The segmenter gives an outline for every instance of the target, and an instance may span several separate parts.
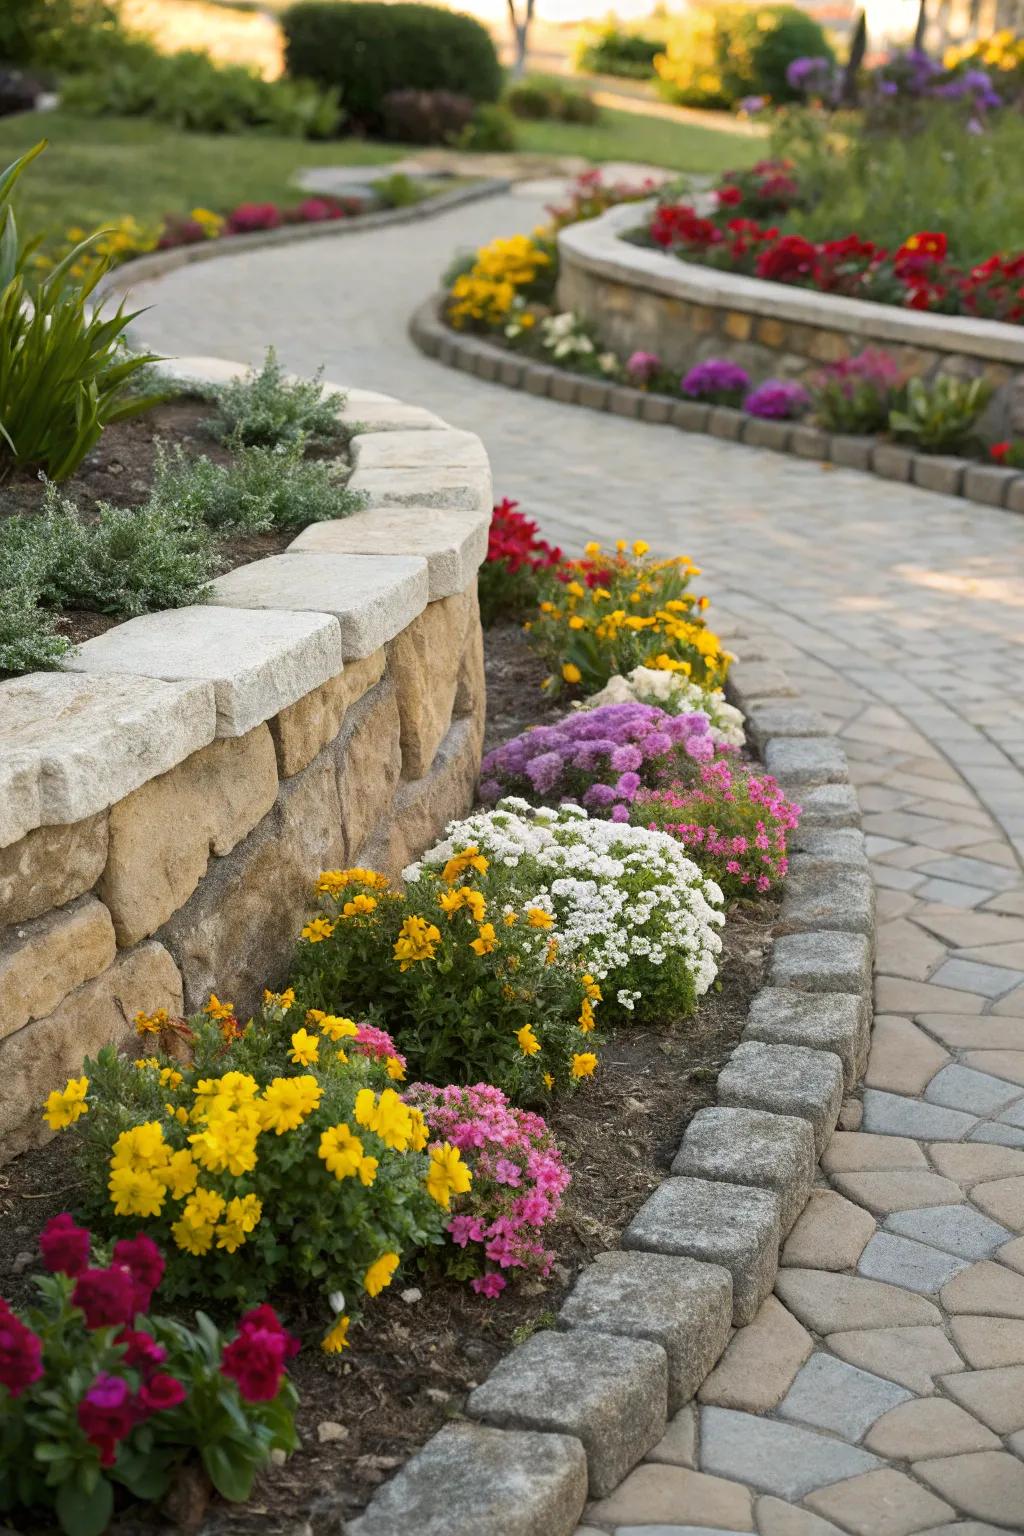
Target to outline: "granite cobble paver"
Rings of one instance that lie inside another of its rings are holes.
[[[132,302],[152,305],[133,331],[153,351],[258,361],[271,341],[290,367],[414,400],[485,441],[498,494],[517,498],[552,539],[575,551],[591,538],[646,537],[658,552],[692,554],[714,607],[754,640],[736,683],[757,705],[754,736],[801,737],[810,711],[835,731],[850,761],[850,785],[822,783],[800,795],[808,813],[792,847],[872,871],[880,926],[873,976],[877,1029],[859,1130],[836,1131],[823,1156],[823,1187],[794,1228],[771,1306],[790,1318],[788,1377],[795,1338],[813,1340],[805,1372],[852,1368],[915,1394],[876,1420],[859,1447],[779,1416],[775,1387],[762,1391],[764,1307],[729,1345],[728,1403],[681,1410],[646,1460],[584,1517],[586,1532],[729,1530],[776,1536],[988,1535],[1024,1530],[1024,1435],[980,1423],[999,1394],[954,1382],[1024,1366],[1024,1284],[1018,1238],[989,1249],[1001,1229],[1017,1234],[1024,1161],[1024,676],[1021,660],[1024,522],[1019,515],[807,459],[507,390],[419,355],[405,335],[410,310],[431,290],[454,250],[534,227],[553,189],[526,187],[418,224],[414,241],[400,228],[221,258],[138,287]],[[863,1061],[853,1012],[831,1034],[822,1016],[802,1041],[797,1009],[761,1024],[747,1040],[839,1051],[848,1092]],[[892,1256],[921,1252],[938,1275],[949,1259],[966,1266],[926,1296]],[[930,1175],[883,1202],[879,1178],[857,1189],[857,1176]],[[999,1423],[1014,1423],[1017,1376],[989,1380],[1011,1404]],[[695,428],[707,410],[681,402],[669,419]],[[863,1277],[883,1254],[885,1282]],[[863,462],[863,447],[853,439],[847,463]],[[778,693],[780,664],[793,691]],[[583,381],[579,398],[607,386]],[[836,1413],[850,1405],[837,1383]]]

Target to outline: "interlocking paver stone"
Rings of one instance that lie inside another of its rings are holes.
[[[811,1336],[774,1296],[768,1296],[753,1322],[735,1333],[724,1355],[700,1389],[700,1402],[760,1413],[774,1408],[788,1390],[798,1370],[811,1353],[813,1346]]]
[[[946,1311],[952,1313],[968,1313],[1024,1319],[1024,1277],[990,1260],[981,1260],[948,1282],[941,1292],[941,1302]]]
[[[836,1173],[832,1175],[834,1184],[846,1195],[882,1217],[887,1217],[895,1212],[962,1202],[964,1194],[957,1184],[931,1171],[912,1171]]]
[[[999,1441],[994,1434],[962,1408],[944,1398],[935,1397],[909,1401],[896,1407],[877,1420],[865,1438],[865,1447],[887,1458],[915,1461],[926,1457],[943,1456],[999,1448]]]
[[[876,1018],[873,1029],[870,1055],[864,1079],[867,1086],[907,1095],[919,1095],[934,1077],[950,1060],[949,1053],[909,1020],[897,1016]]]
[[[890,1381],[862,1370],[822,1352],[813,1354],[802,1368],[778,1408],[778,1416],[835,1433],[852,1442],[860,1441],[868,1428],[884,1413],[911,1398],[911,1392]]]
[[[842,1063],[835,1054],[795,1046],[763,1044],[757,1041],[745,1041],[739,1045],[718,1080],[718,1097],[721,1104],[771,1111],[782,1116],[797,1116],[809,1121],[813,1129],[816,1153],[820,1155],[837,1121],[843,1093]]]
[[[927,1169],[927,1161],[920,1145],[909,1137],[860,1132],[836,1132],[821,1160],[823,1169],[829,1173]]]
[[[1004,1524],[1009,1513],[1024,1509],[1024,1463],[1006,1451],[985,1451],[946,1458],[926,1459],[913,1464],[916,1476],[965,1514]]]
[[[632,1471],[611,1495],[589,1506],[586,1516],[609,1528],[619,1528],[624,1524],[641,1524],[645,1527],[660,1523],[710,1525],[717,1530],[750,1531],[754,1530],[751,1492],[737,1481],[683,1468],[644,1464]]]
[[[962,1315],[952,1317],[950,1321],[951,1336],[969,1365],[976,1369],[1015,1364],[1024,1364],[1024,1320],[983,1316]]]
[[[960,1204],[901,1211],[888,1217],[885,1223],[886,1230],[944,1250],[965,1259],[975,1260],[987,1257],[1013,1235],[1005,1227],[981,1214],[970,1205]]]
[[[943,1385],[953,1398],[997,1434],[1004,1436],[1024,1428],[1024,1363],[959,1373],[943,1380]]]
[[[695,1405],[689,1403],[678,1411],[669,1422],[662,1440],[648,1453],[646,1460],[672,1465],[692,1468],[696,1466],[697,1421]]]
[[[937,1324],[942,1320],[938,1308],[924,1297],[896,1286],[861,1277],[814,1270],[781,1269],[777,1277],[775,1290],[784,1303],[807,1327],[820,1334],[863,1328],[869,1329]]]
[[[963,1368],[963,1364],[941,1326],[910,1326],[906,1327],[866,1327],[828,1334],[825,1342],[840,1358],[906,1386],[921,1397],[934,1392],[934,1378]]]
[[[967,1191],[979,1183],[1000,1181],[1003,1177],[1024,1176],[1024,1152],[1002,1147],[938,1143],[929,1148],[931,1158],[939,1172],[955,1180]]]
[[[856,1536],[909,1536],[926,1525],[955,1515],[955,1511],[950,1505],[924,1489],[905,1474],[895,1469],[885,1468],[815,1492],[807,1500],[810,1507],[841,1520],[845,1528]]]
[[[832,1190],[813,1189],[803,1212],[797,1221],[784,1245],[780,1261],[785,1266],[841,1270],[855,1267],[865,1245],[875,1230],[875,1222],[872,1216],[859,1205]]]
[[[927,1295],[937,1293],[946,1282],[969,1266],[969,1261],[919,1242],[887,1232],[880,1232],[867,1244],[858,1264],[857,1273],[870,1278],[892,1283]]]
[[[807,1510],[795,1506],[771,1496],[764,1496],[757,1501],[756,1512],[760,1536],[839,1536],[839,1529],[831,1523]]]
[[[672,1166],[672,1173],[742,1184],[752,1184],[774,1190],[779,1195],[782,1233],[787,1234],[806,1202],[815,1169],[814,1136],[809,1122],[796,1116],[767,1113],[763,1111],[720,1106],[699,1111],[690,1122]]]
[[[1024,1177],[1018,1175],[976,1185],[972,1191],[972,1201],[992,1218],[1017,1232],[1024,1232]]]
[[[926,1100],[978,1116],[986,1117],[1004,1110],[1021,1097],[1018,1087],[999,1078],[955,1064],[943,1068],[934,1076],[925,1091]]]
[[[785,1423],[727,1409],[704,1407],[700,1415],[700,1462],[703,1470],[743,1479],[752,1486],[791,1500],[801,1498],[816,1488],[882,1466],[876,1457],[844,1442],[795,1424]]]
[[[960,1140],[978,1124],[977,1117],[963,1112],[874,1089],[867,1089],[864,1094],[864,1126],[867,1131],[914,1137],[929,1140]]]

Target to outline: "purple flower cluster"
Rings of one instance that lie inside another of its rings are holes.
[[[749,387],[751,379],[745,369],[728,359],[711,358],[694,366],[683,378],[680,385],[682,393],[692,398],[717,404],[738,405]]]
[[[610,814],[613,820],[628,820],[627,808],[640,789],[685,780],[700,766],[731,750],[713,741],[707,716],[701,713],[672,716],[653,706],[629,702],[575,713],[556,725],[533,728],[492,751],[484,759],[481,771],[480,798],[492,802],[511,792],[533,799],[579,800],[588,810]]]
[[[803,93],[808,96],[833,97],[837,80],[836,72],[832,60],[819,56],[802,56],[791,61],[786,70],[786,81],[791,90]]]
[[[625,370],[631,382],[641,387],[649,384],[662,371],[662,362],[658,354],[641,350],[632,352],[625,365]]]
[[[799,383],[772,379],[764,382],[747,397],[743,407],[748,414],[765,419],[790,420],[799,417],[807,408],[810,402],[807,392]]]
[[[952,73],[922,50],[913,48],[893,55],[874,75],[874,88],[880,96],[938,100],[963,101],[975,111],[997,109],[1004,104],[985,70],[974,68],[960,74]]]

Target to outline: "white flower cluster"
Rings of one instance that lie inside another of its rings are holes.
[[[588,357],[596,353],[596,346],[583,321],[571,311],[543,318],[541,322],[541,341],[544,348],[556,359]],[[597,354],[596,361],[601,371],[607,374],[617,373],[619,369],[618,357],[611,351]]]
[[[580,707],[586,709],[634,701],[654,705],[673,715],[700,713],[708,717],[712,739],[717,743],[739,747],[745,743],[744,716],[740,710],[726,701],[721,690],[706,690],[677,672],[640,666],[635,668],[626,676],[613,675],[604,688],[587,699]]]
[[[614,976],[619,1006],[632,1010],[658,970],[669,961],[684,961],[697,997],[704,994],[715,979],[721,946],[722,891],[688,858],[679,842],[662,832],[589,817],[582,807],[536,808],[518,797],[507,797],[494,808],[448,825],[445,838],[425,853],[422,860],[403,871],[404,880],[416,880],[425,868],[440,870],[450,858],[472,844],[491,861],[491,880],[502,881],[503,872],[513,898],[552,911],[558,925],[547,936],[557,936],[560,952],[576,956],[599,981]]]

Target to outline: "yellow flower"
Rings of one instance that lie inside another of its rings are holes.
[[[601,544],[595,541],[589,541],[585,547],[584,553],[588,558],[593,559],[597,557],[601,554]]]
[[[141,1036],[147,1033],[158,1033],[167,1025],[169,1017],[167,1009],[162,1008],[149,1015],[140,1010],[134,1016],[135,1031]]]
[[[263,1004],[268,1007],[276,1007],[286,1012],[294,1005],[295,998],[294,988],[289,988],[280,994],[265,989],[263,995]]]
[[[232,1019],[234,1015],[234,1004],[230,1002],[221,1002],[213,992],[203,1010],[213,1020],[223,1022]]]
[[[215,1228],[209,1224],[200,1224],[196,1225],[186,1221],[182,1218],[171,1225],[171,1232],[178,1247],[194,1256],[201,1256],[208,1252],[213,1242]]]
[[[589,973],[585,973],[582,978],[582,982],[586,996],[593,1001],[598,1002],[602,1001],[602,993],[600,988],[593,976]]]
[[[158,1058],[153,1057],[141,1058],[134,1060],[133,1064],[138,1070],[149,1069],[158,1069],[160,1065]]]
[[[580,668],[573,663],[564,663],[561,669],[561,674],[564,681],[570,684],[578,684],[582,678],[582,674]]]
[[[321,1342],[321,1348],[325,1353],[332,1354],[340,1353],[349,1346],[348,1335],[350,1320],[348,1316],[341,1316]]]
[[[388,1077],[392,1080],[397,1081],[404,1081],[406,1076],[405,1069],[400,1059],[395,1056],[389,1056],[386,1060],[386,1069]]]
[[[235,1197],[228,1202],[225,1213],[225,1219],[216,1229],[217,1247],[225,1249],[229,1253],[233,1253],[244,1244],[247,1236],[259,1222],[262,1212],[262,1203],[258,1197],[252,1194],[241,1197]]]
[[[176,1069],[170,1066],[166,1066],[160,1069],[159,1077],[160,1085],[165,1088],[169,1088],[173,1090],[179,1087],[183,1081],[183,1075]]]
[[[372,913],[378,906],[377,898],[360,893],[344,904],[342,911],[345,918]]]
[[[358,1025],[350,1018],[324,1014],[320,1014],[316,1020],[322,1033],[333,1042],[346,1038],[355,1037],[358,1033]],[[311,1015],[307,1014],[307,1021],[311,1021]],[[311,1014],[317,1011],[311,1009]]]
[[[198,1185],[187,1201],[182,1212],[182,1221],[193,1227],[213,1226],[223,1216],[227,1203],[218,1192]]]
[[[312,920],[301,929],[301,937],[305,939],[311,944],[320,943],[333,935],[335,925],[327,919],[317,918]]]
[[[552,928],[555,921],[554,917],[543,908],[535,907],[528,907],[526,916],[530,927],[545,930]]]
[[[571,1075],[574,1079],[580,1079],[592,1075],[597,1065],[597,1056],[592,1052],[575,1053],[572,1058]]]
[[[389,1251],[376,1260],[369,1268],[364,1276],[363,1283],[364,1288],[371,1297],[375,1297],[390,1284],[395,1271],[399,1263],[399,1254]]]
[[[472,844],[448,860],[442,872],[442,878],[446,884],[453,884],[468,869],[473,869],[482,874],[487,872],[489,861],[479,853],[478,845]]]
[[[429,1194],[444,1209],[449,1209],[452,1194],[467,1193],[472,1184],[472,1174],[462,1161],[460,1150],[445,1142],[431,1149],[429,1170],[426,1185]]]
[[[378,1098],[371,1089],[365,1088],[357,1093],[354,1106],[354,1116],[357,1122],[380,1137],[390,1149],[405,1152],[416,1141],[423,1118],[407,1106],[393,1089],[384,1089]]]
[[[159,1215],[166,1197],[165,1186],[151,1173],[125,1166],[116,1166],[110,1173],[108,1188],[116,1215],[147,1217]]]
[[[470,946],[478,956],[483,956],[492,952],[498,947],[498,942],[493,924],[489,923],[482,923],[478,928],[478,937],[470,942]]]
[[[193,1191],[198,1179],[198,1170],[191,1154],[186,1148],[173,1153],[161,1176],[173,1199],[183,1199]]]
[[[195,1158],[206,1170],[217,1173],[226,1171],[236,1178],[254,1169],[257,1163],[256,1142],[262,1126],[260,1112],[256,1105],[250,1104],[233,1111],[216,1105],[203,1130],[188,1137]]]
[[[531,1025],[527,1024],[517,1031],[516,1037],[521,1050],[528,1056],[536,1055],[541,1049],[540,1043],[537,1039]]]
[[[461,886],[440,894],[439,903],[450,919],[454,913],[464,908],[468,910],[472,918],[478,923],[482,921],[486,912],[486,900],[481,893],[468,886]]]
[[[632,550],[633,554],[638,558],[642,557],[648,553],[650,548],[649,544],[642,540],[638,540],[633,543]]]
[[[309,1075],[289,1078],[275,1078],[262,1094],[262,1122],[264,1130],[272,1130],[278,1135],[296,1129],[308,1115],[316,1109],[320,1101],[322,1091],[315,1078]]]
[[[46,1099],[42,1116],[51,1129],[55,1131],[68,1127],[88,1112],[88,1104],[85,1102],[90,1080],[85,1076],[77,1079],[69,1079],[63,1091],[53,1090]]]
[[[325,1130],[321,1135],[317,1154],[329,1171],[340,1181],[358,1173],[363,1156],[363,1145],[360,1139],[352,1133],[348,1125],[342,1122]]]
[[[504,914],[504,918],[503,920],[506,926],[513,927],[518,921],[518,914],[512,910]]]
[[[404,921],[393,947],[395,958],[400,961],[400,971],[407,971],[413,963],[433,958],[437,944],[441,937],[440,930],[420,916],[410,915]]]
[[[310,1066],[317,1063],[319,1055],[319,1043],[317,1037],[307,1032],[303,1027],[291,1035],[291,1046],[290,1059],[294,1064],[302,1066]]]
[[[550,1091],[554,1086],[555,1080],[551,1073],[545,1071],[543,1078],[544,1086]]]
[[[582,1000],[578,1023],[581,1031],[585,1033],[590,1032],[595,1028],[594,1005],[590,998],[585,996]]]
[[[164,1142],[162,1125],[157,1121],[150,1121],[130,1128],[117,1136],[112,1149],[111,1167],[128,1168],[134,1171],[155,1172],[159,1168],[166,1167],[170,1157],[170,1150]]]
[[[548,942],[545,960],[546,966],[552,966],[555,962],[558,956],[559,948],[557,939],[551,938]]]
[[[364,1187],[370,1187],[374,1183],[379,1165],[378,1159],[368,1156],[361,1160],[358,1171],[360,1180]]]

